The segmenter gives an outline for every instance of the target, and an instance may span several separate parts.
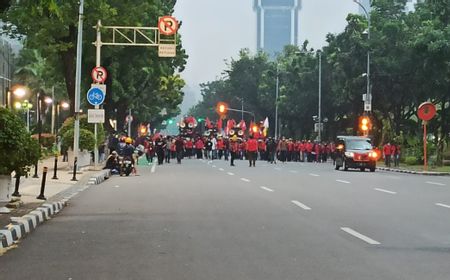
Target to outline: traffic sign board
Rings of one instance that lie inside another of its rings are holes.
[[[97,87],[91,87],[87,93],[87,99],[90,104],[94,106],[96,106],[100,105],[104,102],[105,98],[105,92],[103,88]]]
[[[104,83],[107,77],[107,72],[105,68],[100,66],[93,68],[92,73],[91,71],[91,76],[94,82],[100,83]]]
[[[88,109],[88,123],[104,123],[105,121],[105,110],[103,109]]]
[[[436,107],[433,103],[429,102],[425,102],[421,104],[418,109],[418,116],[421,120],[428,121],[432,119],[436,114]]]
[[[176,45],[174,44],[159,44],[158,49],[158,53],[159,57],[176,57]]]
[[[175,35],[178,29],[178,23],[176,19],[174,17],[170,16],[164,16],[160,18],[158,24],[158,28],[161,34],[166,35]]]

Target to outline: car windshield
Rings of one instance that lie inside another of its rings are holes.
[[[347,150],[371,150],[372,148],[372,146],[369,140],[363,139],[361,140],[350,140],[346,142]]]

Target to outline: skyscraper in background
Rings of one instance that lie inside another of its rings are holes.
[[[257,14],[257,49],[262,50],[272,55],[274,55],[281,52],[286,45],[298,45],[299,23],[299,11],[301,8],[301,0],[254,0],[254,9]]]

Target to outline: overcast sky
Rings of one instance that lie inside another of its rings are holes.
[[[256,51],[256,14],[253,10],[253,0],[178,0],[175,9],[175,16],[182,21],[181,31],[183,44],[189,56],[186,71],[182,74],[189,87],[198,98],[198,84],[216,79],[226,67],[224,60],[237,57],[239,50],[243,48],[248,48],[252,51]],[[312,47],[317,48],[322,46],[325,42],[325,34],[330,33],[337,33],[343,30],[345,26],[345,19],[349,12],[358,12],[358,6],[351,0],[303,0],[300,16],[300,41],[309,40]],[[190,95],[185,99],[193,99]]]

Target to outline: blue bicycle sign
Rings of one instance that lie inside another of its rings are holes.
[[[100,88],[96,87],[92,87],[87,93],[87,99],[90,104],[94,106],[96,106],[100,105],[104,102],[105,98],[105,94],[103,90]]]

